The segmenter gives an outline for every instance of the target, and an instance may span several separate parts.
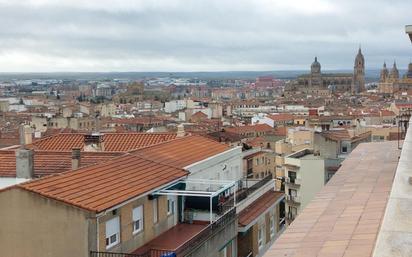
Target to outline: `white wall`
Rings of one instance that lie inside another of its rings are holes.
[[[237,147],[224,152],[185,167],[183,168],[190,172],[189,178],[199,179],[220,180],[227,180],[236,181],[241,179],[243,174],[242,172],[243,170],[243,157],[241,147]]]
[[[297,178],[301,178],[301,186],[299,191],[301,202],[300,210],[303,210],[305,207],[323,187],[325,182],[325,168],[323,159],[317,159],[316,157],[312,160],[301,160],[301,166],[299,171],[297,174]]]

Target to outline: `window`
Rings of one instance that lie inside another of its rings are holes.
[[[347,146],[342,146],[342,153],[347,153],[348,151]]]
[[[143,207],[142,205],[133,209],[132,217],[133,219],[133,234],[137,234],[138,232],[142,231],[144,227],[143,218],[144,218],[143,213]]]
[[[154,201],[152,203],[153,207],[153,223],[157,223],[158,221],[158,199],[156,198],[152,200]]]
[[[106,241],[106,249],[108,249],[116,245],[120,242],[120,221],[119,217],[116,217],[111,219],[106,222],[106,237],[105,235]]]
[[[264,226],[259,226],[258,233],[258,246],[259,250],[263,247],[264,235]]]
[[[167,203],[167,214],[170,215],[174,214],[175,212],[175,197],[171,196],[168,196]]]

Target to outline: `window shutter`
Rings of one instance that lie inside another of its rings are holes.
[[[143,218],[143,207],[141,206],[139,206],[133,209],[133,221],[135,221],[139,220]]]
[[[114,234],[118,234],[120,231],[120,221],[119,217],[116,217],[106,222],[106,237],[108,237]]]

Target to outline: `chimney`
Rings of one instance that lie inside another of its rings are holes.
[[[93,133],[91,134],[86,134],[84,138],[84,151],[92,152],[96,152],[105,151],[104,146],[104,138],[103,134],[97,133]]]
[[[18,149],[16,152],[16,177],[18,178],[22,178],[29,179],[34,177],[34,151],[30,149]]]
[[[72,170],[76,170],[76,169],[80,168],[81,162],[81,149],[79,148],[73,148],[72,151]]]
[[[19,137],[20,145],[32,144],[32,135],[31,128],[29,126],[22,124],[19,127]]]
[[[185,135],[184,125],[183,124],[179,124],[177,127],[177,137],[184,137]]]

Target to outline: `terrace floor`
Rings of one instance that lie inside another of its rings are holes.
[[[132,252],[134,254],[141,254],[146,252],[147,250],[152,249],[175,251],[182,245],[189,240],[194,237],[202,231],[209,223],[201,224],[192,224],[180,223],[175,226],[164,232],[155,238],[145,245]]]
[[[363,143],[356,147],[343,163],[341,167],[332,178],[285,231],[266,253],[265,257],[277,256],[288,257],[366,257],[372,256],[378,234],[384,215],[398,163],[400,152],[397,146],[397,141],[376,143]]]

